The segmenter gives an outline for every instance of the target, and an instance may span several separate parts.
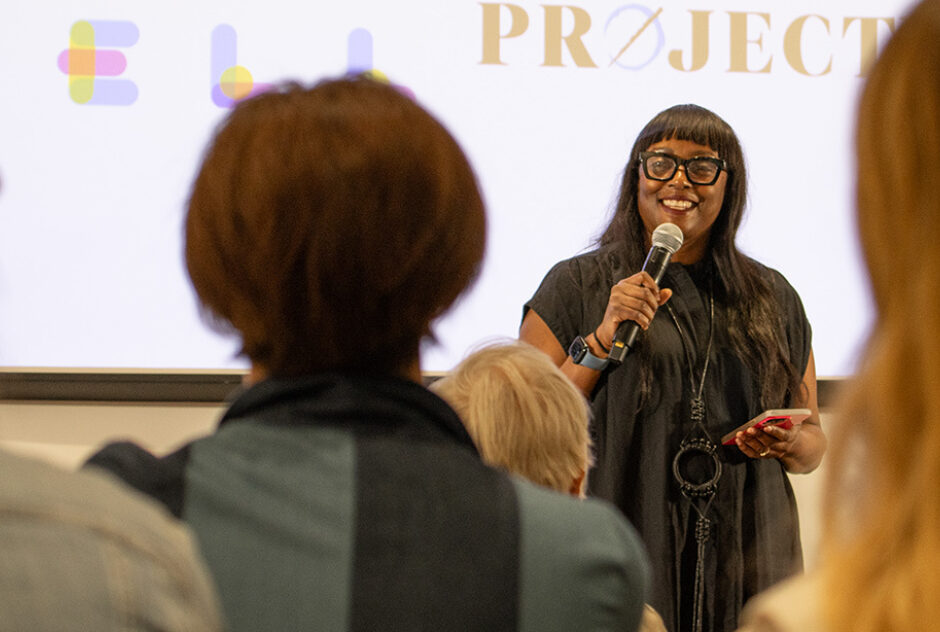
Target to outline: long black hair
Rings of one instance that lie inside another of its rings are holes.
[[[730,125],[713,112],[693,104],[673,106],[657,114],[641,131],[634,144],[623,174],[618,201],[611,221],[599,240],[601,246],[614,247],[624,256],[627,269],[640,270],[646,254],[645,231],[637,206],[639,179],[639,153],[655,143],[667,139],[685,140],[710,147],[726,162],[728,175],[722,209],[711,228],[706,256],[713,266],[715,299],[725,307],[727,330],[733,349],[755,375],[760,385],[761,401],[764,408],[780,407],[801,388],[802,375],[791,359],[773,290],[761,274],[757,264],[738,250],[735,241],[746,203],[747,174],[740,142]],[[644,378],[642,402],[649,389],[649,382]]]

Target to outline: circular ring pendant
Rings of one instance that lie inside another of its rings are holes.
[[[717,445],[704,438],[685,439],[681,444],[680,448],[673,461],[673,473],[682,493],[688,497],[709,497],[716,492],[718,482],[721,476],[722,470],[721,462],[717,453]],[[712,466],[712,474],[709,479],[701,482],[688,481],[682,473],[682,466],[694,457],[704,455],[711,458]]]

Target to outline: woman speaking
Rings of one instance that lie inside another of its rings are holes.
[[[741,254],[734,243],[746,201],[746,173],[741,146],[732,128],[716,114],[695,105],[678,105],[659,113],[641,130],[625,167],[616,210],[595,251],[557,263],[525,306],[520,338],[547,352],[592,402],[596,465],[587,478],[590,494],[613,501],[633,522],[648,547],[653,572],[652,603],[672,631],[733,631],[746,599],[802,568],[798,515],[787,472],[810,472],[819,464],[827,443],[819,422],[810,328],[799,297],[782,275]],[[672,257],[659,286],[643,267],[654,229],[665,223],[675,224],[683,234],[682,246]],[[735,433],[729,446],[721,446],[720,438],[767,409],[809,408],[809,417],[792,427],[772,426]],[[642,329],[636,343],[620,365],[606,359],[622,323]]]

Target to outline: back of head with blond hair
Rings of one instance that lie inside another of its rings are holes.
[[[877,311],[876,325],[860,372],[845,399],[841,422],[835,427],[829,457],[823,557],[826,571],[825,611],[829,629],[855,632],[934,629],[940,621],[940,573],[936,573],[940,562],[940,195],[940,7],[940,1],[927,0],[917,5],[900,25],[871,72],[861,100],[857,134],[858,179],[857,190],[858,227]]]
[[[591,462],[591,447],[588,428],[589,412],[586,400],[545,354],[523,342],[488,346],[472,353],[449,375],[434,383],[431,388],[449,403],[461,417],[486,462],[558,491],[571,492],[574,481],[580,481]]]

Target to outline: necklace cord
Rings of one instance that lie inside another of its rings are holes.
[[[706,515],[714,498],[721,473],[721,463],[717,455],[717,447],[710,437],[704,423],[706,411],[703,396],[714,336],[714,293],[709,282],[709,332],[698,387],[690,404],[690,416],[694,426],[680,444],[680,448],[673,461],[673,475],[679,485],[680,491],[688,500],[698,515],[695,526],[696,562],[693,595],[693,632],[702,632],[704,623],[705,573],[706,545],[711,536],[712,522]],[[700,452],[712,457],[714,474],[710,481],[696,484],[689,482],[682,474],[680,464],[682,457],[692,452]],[[695,390],[694,360],[692,356],[692,341],[687,336],[670,304],[666,303],[667,310],[678,331],[689,370],[691,387]],[[704,436],[692,437],[697,427]]]

